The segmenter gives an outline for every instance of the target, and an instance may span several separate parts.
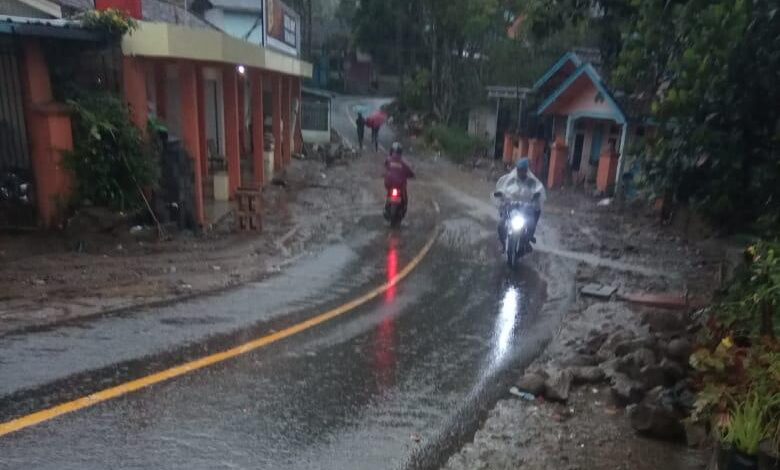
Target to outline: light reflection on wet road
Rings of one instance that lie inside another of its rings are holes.
[[[505,391],[509,372],[530,363],[557,326],[557,319],[540,318],[537,313],[544,299],[544,285],[530,267],[509,274],[494,249],[493,229],[474,219],[462,218],[444,224],[444,231],[424,262],[403,282],[391,288],[380,297],[335,320],[239,358],[202,370],[19,432],[0,439],[0,468],[73,469],[125,469],[148,468],[183,469],[353,469],[432,468],[439,464],[476,430],[479,419]],[[399,232],[388,232],[379,219],[366,222],[364,230],[374,234],[369,245],[357,252],[365,262],[373,251],[381,266],[369,278],[377,284],[393,278],[418,249],[428,232],[412,225]],[[342,303],[363,293],[364,286],[354,286],[337,295]],[[459,207],[444,203],[442,209],[446,223],[457,218]],[[147,361],[156,365],[191,353],[177,352]],[[219,343],[246,341],[247,330],[228,338],[220,338]],[[8,401],[0,401],[0,411],[5,419],[15,413]],[[40,404],[42,399],[33,392],[30,400]],[[327,305],[313,313],[307,302],[308,315],[324,311]]]
[[[325,326],[240,358],[0,439],[0,463],[7,468],[76,469],[113,468],[311,468],[334,469],[357,468],[400,468],[438,460],[438,450],[452,446],[499,390],[499,378],[509,367],[530,360],[544,332],[534,331],[534,311],[538,307],[541,285],[530,270],[509,276],[496,262],[467,261],[470,253],[486,241],[476,240],[474,246],[448,246],[445,236],[421,267],[404,282],[386,292],[382,298]],[[390,279],[399,268],[399,242],[395,234],[386,239],[386,276]]]

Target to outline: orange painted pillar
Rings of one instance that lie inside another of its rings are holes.
[[[517,136],[516,138],[515,136],[515,144],[513,148],[512,159],[512,163],[515,163],[521,156],[522,141],[522,137]]]
[[[167,89],[166,68],[166,64],[162,62],[153,62],[154,69],[154,73],[156,97],[156,108],[158,117],[163,120],[167,119],[168,115],[167,110]]]
[[[547,185],[549,189],[555,189],[563,186],[567,164],[568,151],[568,147],[561,139],[557,139],[553,145],[551,151]]]
[[[196,77],[196,89],[197,106],[198,112],[197,116],[199,131],[199,135],[200,157],[198,161],[201,167],[201,173],[204,180],[207,179],[209,172],[209,154],[207,142],[205,118],[205,92],[203,84],[203,72],[201,66],[195,65]]]
[[[64,106],[52,102],[53,98],[47,63],[39,42],[31,37],[23,42],[23,59],[21,63],[21,76],[26,124],[29,134],[29,146],[31,164],[34,174],[38,214],[41,222],[46,227],[54,227],[63,219],[60,211],[61,203],[67,201],[70,195],[72,184],[72,175],[63,167],[62,153],[73,149],[71,118]]]
[[[302,119],[302,94],[301,77],[293,77],[293,97],[297,102],[297,111],[294,126],[294,146],[293,151],[297,154],[301,153],[303,149],[302,126],[301,127]]]
[[[198,85],[199,81],[197,77],[200,70],[190,62],[182,61],[179,66],[179,77],[181,96],[181,115],[182,139],[185,148],[193,160],[195,204],[195,214],[196,220],[201,226],[205,224],[205,216],[203,196],[203,178],[202,171],[201,136],[199,98],[200,93]]]
[[[520,148],[519,157],[522,158],[528,158],[529,146],[529,139],[526,137],[521,137],[520,142]]]
[[[290,77],[284,75],[279,78],[282,80],[282,120],[283,124],[282,128],[283,134],[283,143],[282,148],[283,156],[283,160],[285,167],[290,164],[291,156],[291,138],[292,134],[291,107],[292,103],[291,82]]]
[[[247,97],[245,95],[245,87],[247,75],[239,75],[238,80],[237,94],[238,98],[238,109],[240,122],[239,133],[239,140],[240,144],[239,147],[241,158],[247,153],[246,142],[246,130],[245,109],[245,105]]]
[[[264,150],[265,144],[263,89],[263,75],[258,71],[254,71],[251,80],[251,100],[252,122],[253,162],[254,184],[260,189],[264,183]]]
[[[228,171],[229,193],[230,199],[233,199],[236,191],[241,184],[240,155],[240,149],[241,145],[240,138],[241,121],[239,115],[239,101],[238,90],[240,84],[238,74],[234,66],[225,66],[223,69],[223,96],[224,118],[225,155],[227,163]]]
[[[530,139],[528,153],[528,157],[530,161],[530,167],[532,172],[537,175],[541,174],[544,164],[543,160],[544,158],[544,152],[545,140],[535,138],[534,139]]]
[[[275,172],[283,169],[282,134],[282,80],[281,75],[275,75],[271,77],[272,89],[272,124],[274,140],[274,168]]]
[[[125,56],[124,55],[122,68],[123,78],[123,90],[125,99],[130,109],[131,119],[134,125],[145,135],[146,132],[148,117],[148,101],[147,97],[145,65],[142,58]]]
[[[504,133],[503,152],[503,161],[505,164],[509,164],[512,162],[513,152],[513,147],[514,139],[513,135],[509,133]]]
[[[617,169],[619,158],[617,152],[613,149],[606,149],[601,155],[599,161],[597,177],[597,190],[601,193],[606,193],[610,192],[614,189],[617,173]]]

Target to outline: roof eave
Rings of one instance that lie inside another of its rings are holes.
[[[574,63],[575,67],[579,67],[582,65],[582,61],[576,53],[570,51],[561,56],[552,67],[550,67],[540,79],[536,81],[533,87],[534,92],[542,86],[548,81],[570,60]]]
[[[586,63],[582,65],[543,102],[539,107],[537,111],[537,115],[541,115],[578,79],[584,74],[587,75],[598,91],[602,93],[606,99],[615,110],[621,120],[621,124],[629,122],[628,121],[625,113],[601,80],[600,76],[590,64]]]

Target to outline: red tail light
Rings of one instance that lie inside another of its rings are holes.
[[[394,188],[393,188],[391,192],[391,197],[395,198],[398,197],[399,197],[399,193],[398,189]]]

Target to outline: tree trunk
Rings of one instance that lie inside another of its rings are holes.
[[[396,63],[398,77],[399,95],[403,105],[404,89],[404,78],[403,55],[403,23],[405,19],[403,8],[396,7],[395,43]]]

